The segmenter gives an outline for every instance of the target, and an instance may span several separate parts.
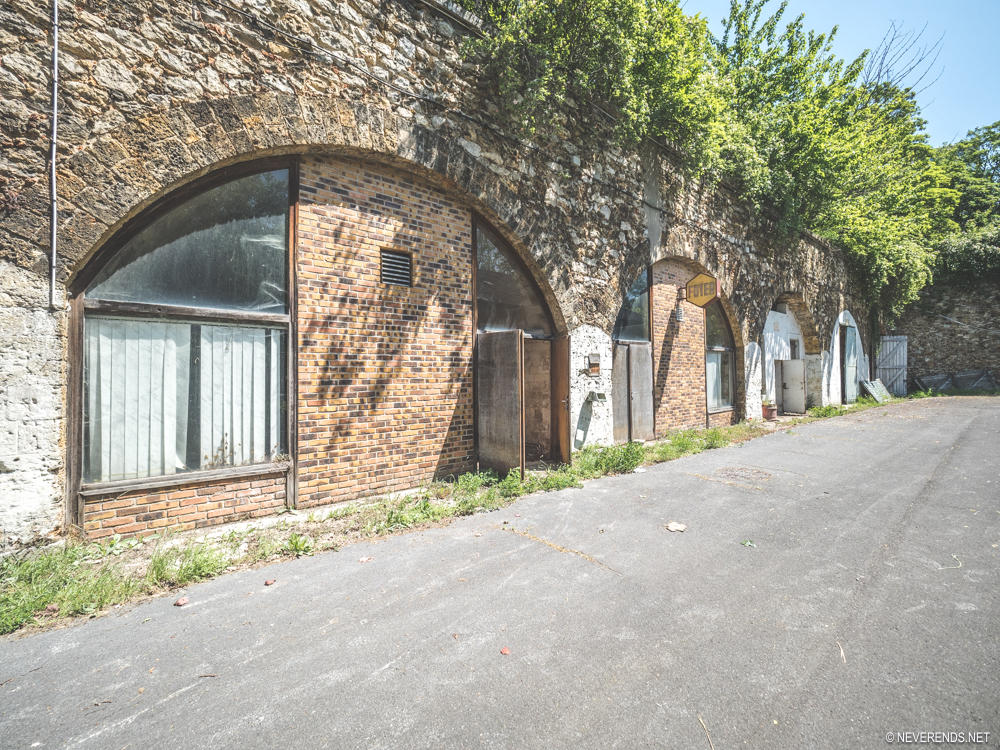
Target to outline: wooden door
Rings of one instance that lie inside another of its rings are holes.
[[[655,435],[653,403],[653,381],[651,345],[647,343],[631,343],[628,348],[629,396],[629,439],[634,440],[652,440]]]
[[[550,366],[551,424],[550,453],[553,460],[566,464],[571,463],[570,404],[570,336],[563,336],[552,341]]]
[[[482,333],[477,336],[476,379],[476,421],[479,471],[492,470],[503,480],[513,468],[519,470],[523,479],[524,467],[523,393],[523,333],[519,330]]]
[[[615,444],[621,444],[629,441],[630,406],[629,387],[629,345],[615,342],[613,346],[612,371],[612,399],[613,421],[613,440]]]
[[[895,396],[902,397],[907,396],[907,336],[882,336],[876,364],[876,377],[881,379],[887,390]]]

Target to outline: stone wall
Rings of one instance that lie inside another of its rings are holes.
[[[946,374],[968,370],[990,369],[995,377],[1000,377],[1000,282],[993,281],[959,285],[939,283],[925,289],[918,300],[905,309],[892,333],[907,336],[907,378],[909,387],[914,388],[914,378],[926,375]]]
[[[745,342],[757,340],[774,297],[785,292],[802,296],[823,338],[843,309],[864,322],[866,312],[851,298],[850,279],[840,252],[814,237],[782,241],[768,224],[755,221],[725,188],[709,188],[684,179],[673,154],[655,147],[616,147],[608,117],[591,106],[568,101],[565,120],[528,141],[501,129],[494,97],[474,63],[462,59],[463,25],[434,2],[412,3],[402,0],[281,0],[265,5],[232,0],[232,10],[209,4],[175,6],[139,0],[122,3],[93,0],[61,5],[58,263],[57,310],[46,310],[49,243],[47,166],[51,45],[50,6],[29,0],[10,0],[0,12],[0,276],[14,284],[1,300],[0,387],[5,399],[0,498],[17,486],[16,501],[0,507],[0,525],[8,536],[25,538],[60,524],[64,486],[65,392],[75,373],[65,357],[64,294],[90,258],[145,208],[178,188],[226,164],[277,154],[363,158],[415,176],[486,217],[519,253],[550,304],[558,333],[586,330],[573,340],[573,423],[577,433],[610,442],[610,405],[589,405],[578,375],[582,347],[600,352],[610,374],[610,330],[624,290],[645,265],[672,254],[695,261],[721,280],[731,303],[730,313]]]

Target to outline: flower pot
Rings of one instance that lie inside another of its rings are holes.
[[[776,404],[762,404],[762,415],[764,420],[773,421],[777,416],[777,408]]]

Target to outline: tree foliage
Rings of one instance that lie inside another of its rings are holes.
[[[769,0],[734,0],[718,35],[711,34],[703,18],[685,16],[677,0],[475,0],[475,7],[494,27],[490,34],[469,46],[497,85],[503,108],[522,129],[532,133],[558,122],[586,100],[615,110],[620,140],[633,143],[644,137],[665,138],[683,147],[687,170],[707,181],[724,179],[762,216],[773,219],[790,240],[806,227],[842,247],[863,279],[869,302],[882,318],[892,318],[931,279],[937,250],[966,226],[982,227],[993,195],[985,185],[998,169],[998,125],[978,130],[946,153],[929,147],[910,78],[923,79],[930,69],[924,62],[939,46],[919,46],[922,33],[908,33],[893,25],[878,48],[847,63],[831,51],[837,28],[825,34],[807,30],[802,15],[785,23],[785,1],[767,16]]]
[[[948,187],[956,196],[949,220],[953,231],[945,234],[938,241],[937,276],[946,280],[977,278],[1000,278],[1000,120],[994,124],[971,131],[961,141],[937,149],[934,155],[935,163]]]
[[[684,16],[677,0],[493,0],[478,7],[495,28],[485,39],[470,42],[469,51],[484,58],[487,75],[496,80],[505,110],[526,134],[559,122],[566,108],[587,99],[615,109],[619,137],[626,142],[645,137],[667,137],[691,152],[691,167],[700,171],[712,167],[717,150],[719,122],[724,99],[718,90],[720,84],[712,69],[705,20]]]

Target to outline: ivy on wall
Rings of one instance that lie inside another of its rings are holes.
[[[777,217],[778,228],[788,236],[807,228],[843,248],[863,281],[864,292],[877,317],[889,322],[931,280],[938,254],[963,229],[954,218],[964,196],[938,150],[929,147],[914,93],[891,76],[872,75],[867,52],[847,63],[831,53],[836,28],[827,35],[806,30],[803,15],[784,23],[785,1],[767,16],[768,0],[733,0],[719,36],[711,33],[704,18],[684,15],[679,0],[463,0],[462,4],[487,20],[487,34],[466,44],[466,54],[480,61],[487,77],[497,89],[509,120],[526,135],[558,124],[568,111],[589,101],[614,111],[620,141],[633,144],[645,137],[668,140],[682,148],[685,171],[708,182],[723,179],[735,186],[742,199],[762,216]]]

